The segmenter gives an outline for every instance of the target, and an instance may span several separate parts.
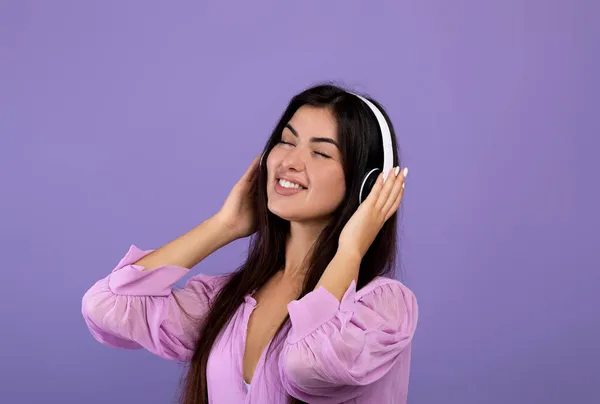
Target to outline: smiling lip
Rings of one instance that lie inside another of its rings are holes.
[[[299,185],[306,189],[307,188],[308,188],[306,184],[300,180],[295,179],[290,177],[284,176],[277,176],[276,179],[277,182],[281,179],[287,180],[288,181]]]
[[[294,195],[303,191],[305,191],[305,188],[286,188],[282,186],[279,184],[279,180],[276,180],[275,183],[274,188],[277,194],[284,196],[289,196]]]

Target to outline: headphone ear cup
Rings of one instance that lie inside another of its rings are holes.
[[[359,204],[363,202],[368,196],[373,187],[376,183],[378,177],[381,170],[377,168],[370,170],[365,176],[362,183],[359,195]]]

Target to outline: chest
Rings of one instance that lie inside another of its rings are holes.
[[[246,332],[246,336],[243,359],[243,374],[245,382],[250,383],[263,353],[288,315],[287,308],[288,303],[296,298],[296,292],[291,288],[283,286],[275,287],[271,286],[265,288],[255,295],[257,304],[250,315],[247,325]]]

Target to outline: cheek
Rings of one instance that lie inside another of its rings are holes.
[[[267,157],[265,163],[267,171],[268,176],[267,177],[269,181],[270,181],[272,177],[273,177],[277,167],[280,163],[281,159],[278,152],[277,153],[276,149],[272,149],[272,150]]]
[[[332,203],[337,203],[344,197],[346,188],[345,185],[345,177],[342,170],[337,168],[332,170],[321,170],[318,174],[318,181],[315,181],[318,185],[316,190],[318,190],[321,198],[325,198],[331,200]]]

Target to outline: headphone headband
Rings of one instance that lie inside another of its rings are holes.
[[[383,150],[383,178],[385,179],[393,167],[393,149],[390,130],[385,118],[379,109],[370,101],[364,97],[355,93],[348,92],[362,100],[372,111],[376,118],[380,128],[382,138]]]

